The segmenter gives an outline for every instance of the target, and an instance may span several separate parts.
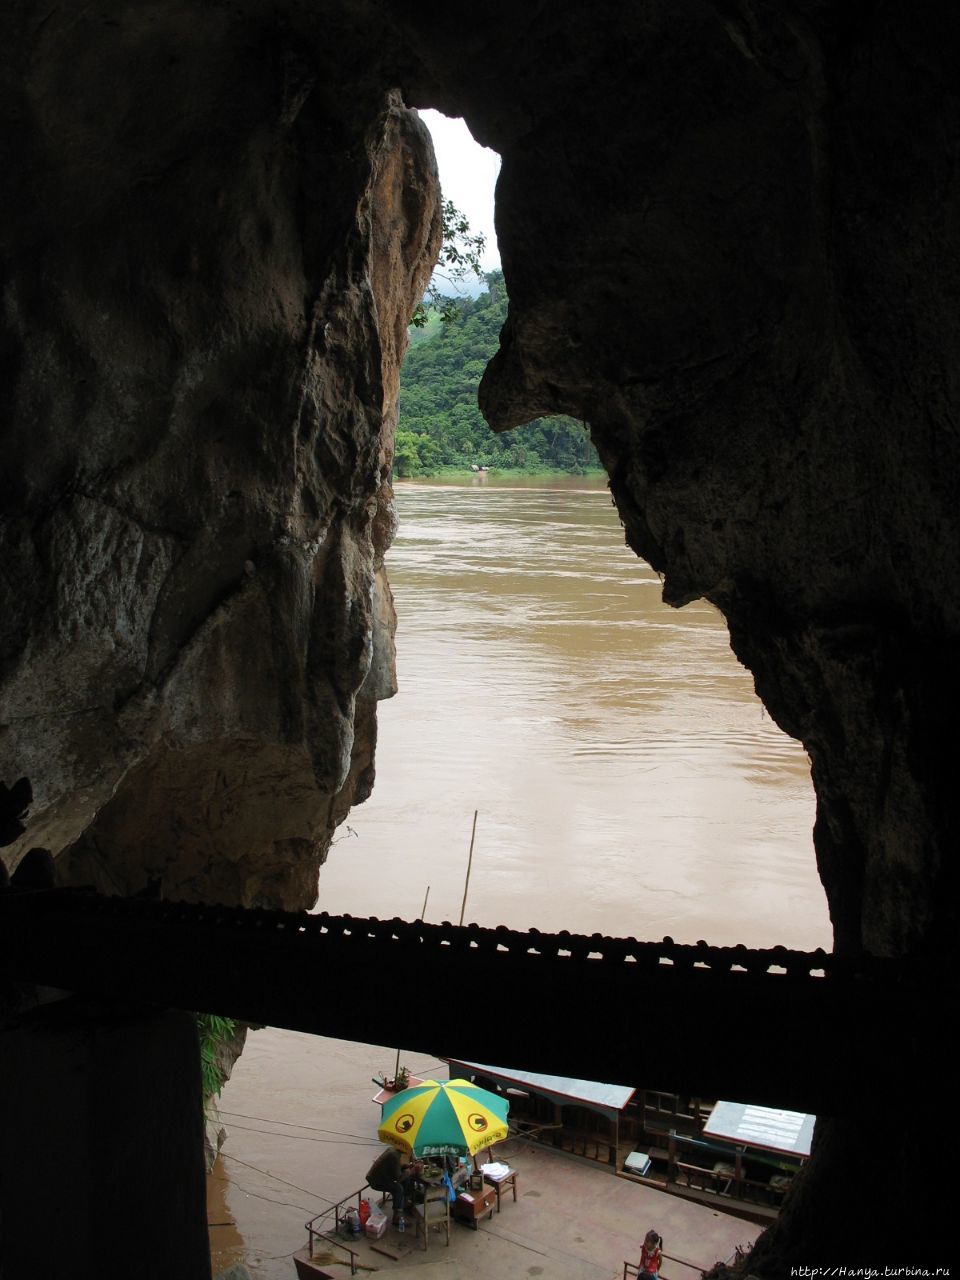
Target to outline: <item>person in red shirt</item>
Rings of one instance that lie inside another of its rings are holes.
[[[647,1232],[642,1247],[638,1268],[641,1280],[657,1280],[662,1260],[662,1239],[656,1231],[652,1229]]]

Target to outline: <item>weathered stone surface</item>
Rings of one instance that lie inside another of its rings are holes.
[[[218,1273],[214,1280],[250,1280],[250,1272],[244,1264],[240,1263],[235,1263],[224,1271]]]
[[[65,851],[60,876],[127,893],[159,879],[166,895],[303,906],[316,898],[316,872],[336,823],[372,786],[376,700],[392,694],[392,605],[382,560],[392,532],[388,483],[405,328],[439,246],[438,190],[428,134],[383,86],[342,118],[291,46],[250,47],[251,31],[219,14],[191,15],[189,29],[163,7],[106,24],[52,20],[37,36],[19,103],[51,145],[31,158],[39,185],[28,229],[23,206],[10,210],[4,236],[19,249],[5,286],[6,415],[0,665],[3,776],[28,775],[35,794],[23,844]],[[134,94],[121,121],[104,80],[105,68]],[[46,188],[71,216],[61,222],[41,195]]]
[[[422,256],[432,247],[430,160],[388,91],[465,116],[479,139],[502,152],[497,221],[511,308],[501,347],[481,386],[482,407],[497,430],[553,408],[590,421],[631,545],[663,573],[669,601],[714,600],[771,713],[809,749],[818,797],[816,850],[840,949],[956,959],[958,628],[958,101],[953,89],[960,23],[954,6],[685,0],[475,6],[467,26],[426,6],[160,3],[147,8],[115,0],[79,14],[24,4],[3,13],[5,173],[17,179],[0,218],[5,263],[0,638],[4,781],[28,774],[36,795],[23,845],[72,846],[73,873],[129,890],[159,873],[169,891],[291,904],[304,901],[332,826],[371,785],[375,699],[392,688],[392,611],[381,560],[390,532],[387,466],[397,355]],[[817,1239],[822,1205],[843,1204],[850,1157],[873,1114],[834,1121],[801,1195],[764,1247],[764,1276]],[[890,1219],[910,1171],[905,1164],[844,1219],[864,1251]],[[923,1047],[900,1039],[905,1074],[923,1082]],[[934,1214],[912,1231],[932,1239]]]
[[[705,595],[727,615],[734,643],[774,716],[810,750],[819,797],[818,851],[840,947],[896,954],[955,936],[954,807],[944,802],[956,759],[948,726],[955,713],[958,601],[951,567],[958,559],[956,399],[957,271],[943,250],[957,235],[955,100],[943,96],[957,22],[881,8],[841,20],[816,6],[717,6],[689,3],[639,6],[623,19],[626,52],[602,75],[603,36],[584,31],[577,93],[540,102],[535,129],[506,145],[498,195],[510,315],[501,348],[481,387],[482,407],[498,429],[553,407],[587,417],[604,458],[630,543],[665,575],[665,596],[676,604]]]

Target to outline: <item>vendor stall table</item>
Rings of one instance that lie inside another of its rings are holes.
[[[462,1192],[457,1197],[452,1210],[455,1219],[478,1230],[480,1219],[487,1215],[492,1216],[497,1204],[497,1192],[492,1188],[485,1188],[480,1191]]]

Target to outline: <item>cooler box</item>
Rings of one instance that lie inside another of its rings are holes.
[[[378,1239],[382,1237],[385,1233],[387,1225],[387,1217],[382,1216],[371,1216],[364,1225],[364,1232],[367,1237]]]

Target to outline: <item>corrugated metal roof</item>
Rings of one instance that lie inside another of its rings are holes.
[[[782,1154],[808,1157],[811,1150],[815,1116],[788,1110],[722,1100],[716,1103],[704,1129],[704,1134]]]
[[[548,1097],[557,1102],[584,1106],[612,1118],[625,1108],[636,1092],[634,1088],[579,1079],[527,1072],[512,1068],[445,1058],[453,1075],[461,1072],[470,1075],[481,1074],[505,1086],[528,1090]]]

